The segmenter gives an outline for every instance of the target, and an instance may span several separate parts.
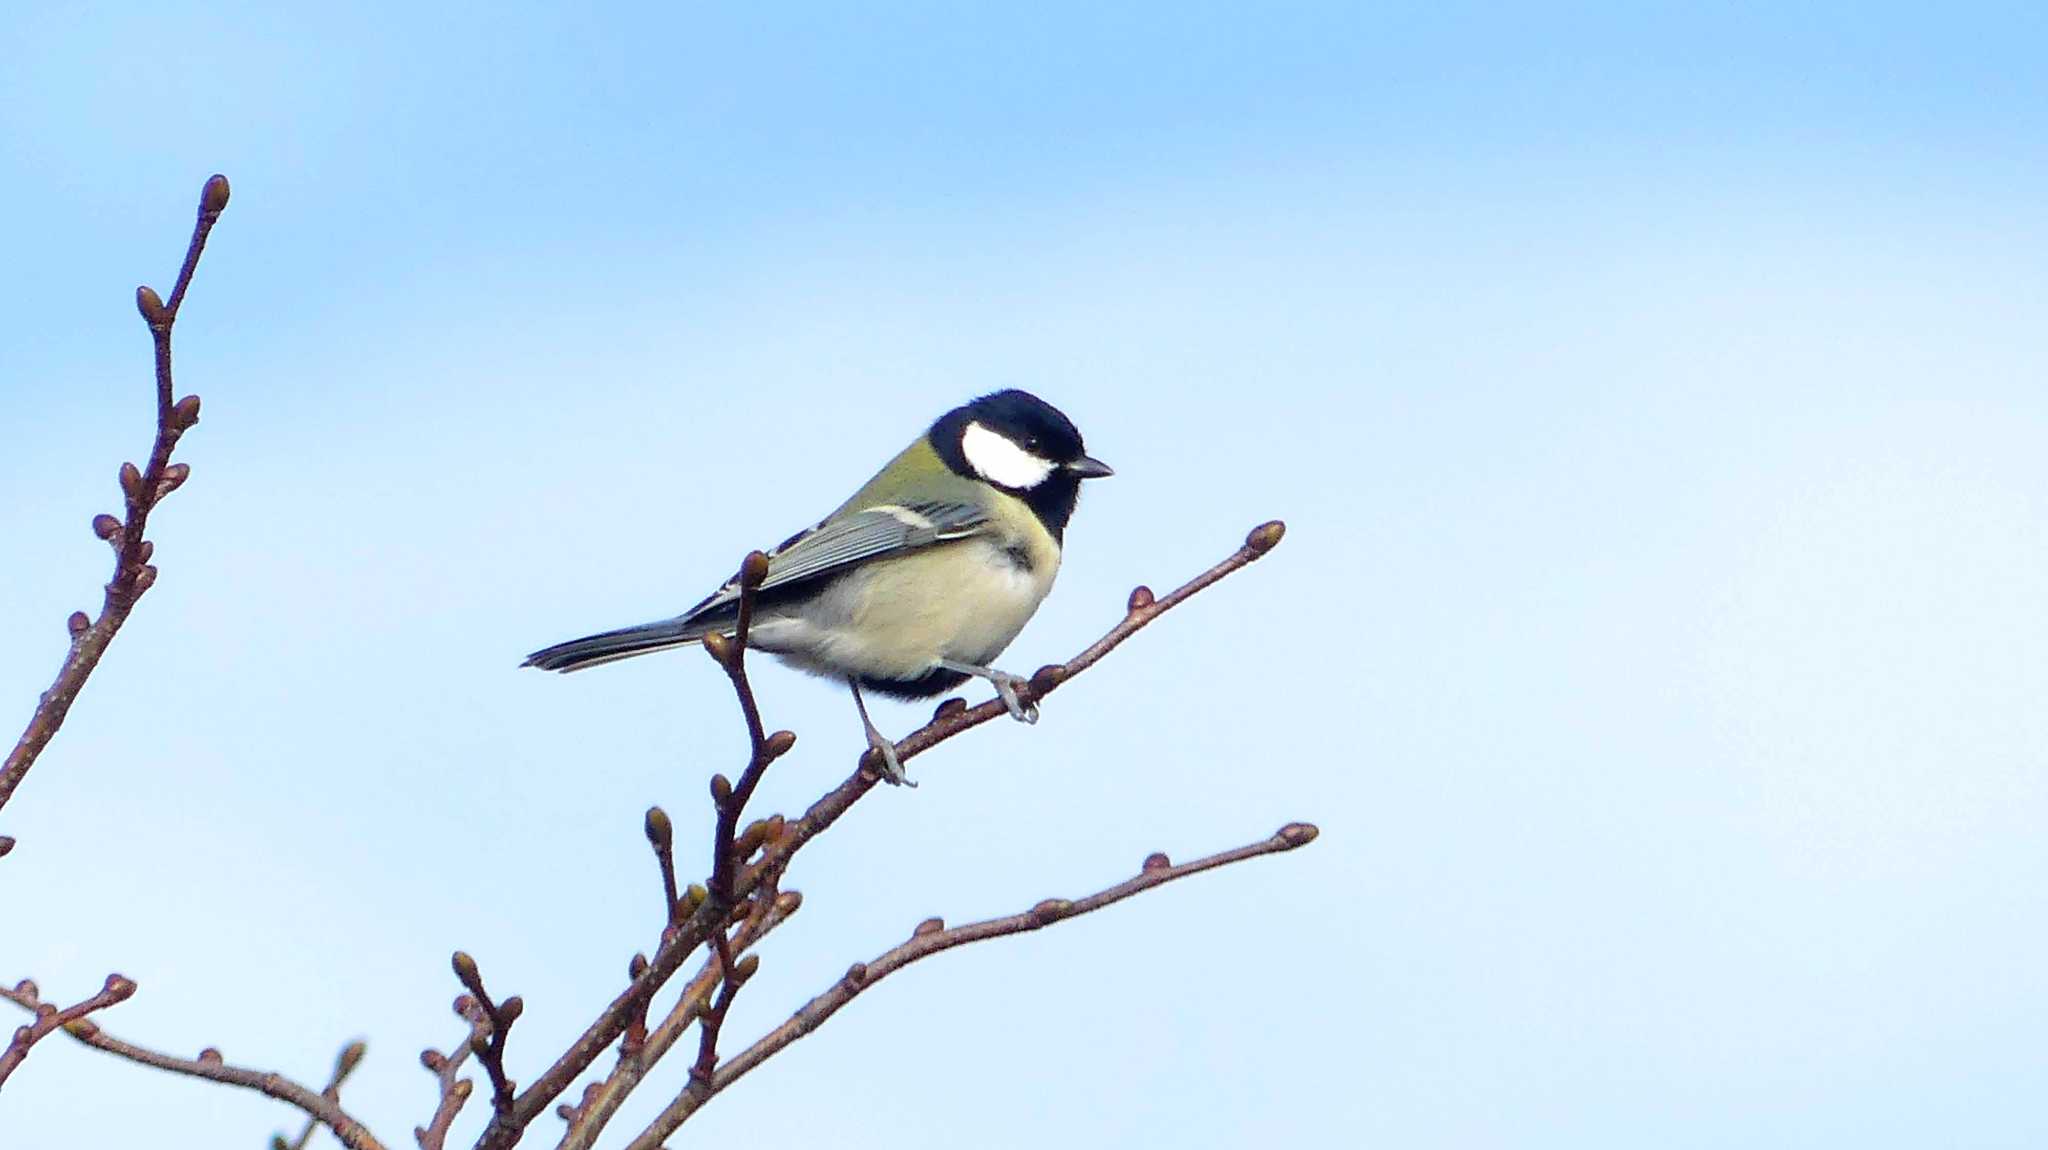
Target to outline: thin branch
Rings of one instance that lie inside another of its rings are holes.
[[[470,1047],[486,1070],[493,1087],[492,1103],[495,1115],[511,1114],[517,1086],[507,1076],[504,1066],[504,1052],[510,1029],[523,1011],[523,1000],[518,996],[509,997],[502,1002],[493,1001],[485,989],[475,960],[464,951],[455,951],[450,963],[481,1014],[482,1024],[471,1034]]]
[[[495,1116],[475,1144],[475,1150],[508,1150],[532,1120],[645,1015],[646,1004],[728,918],[708,897],[681,923],[671,929],[643,972],[616,996],[559,1058],[517,1098],[509,1118]],[[1284,537],[1284,524],[1274,520],[1253,529],[1235,552],[1168,595],[1158,598],[1142,585],[1131,593],[1124,618],[1069,662],[1041,668],[1017,694],[1025,705],[1041,699],[1107,656],[1111,651],[1175,606],[1267,554]],[[798,819],[788,822],[756,863],[736,873],[732,897],[742,900],[764,885],[771,885],[801,848],[836,822],[877,784],[879,777],[865,766],[869,752],[863,751],[861,768],[817,801]],[[943,705],[932,721],[896,745],[902,762],[1008,712],[999,699],[976,706]]]
[[[727,673],[741,707],[750,738],[751,757],[737,784],[730,783],[723,775],[714,775],[710,788],[717,808],[712,874],[708,889],[715,910],[728,911],[735,905],[734,872],[740,861],[734,857],[738,822],[769,765],[793,748],[796,735],[786,730],[767,735],[745,666],[745,653],[757,591],[767,575],[769,562],[765,554],[757,551],[747,555],[738,574],[739,598],[734,634],[730,640],[716,631],[704,637],[704,648]]]
[[[436,1108],[427,1126],[415,1128],[414,1134],[421,1150],[443,1150],[447,1135],[456,1117],[472,1095],[474,1081],[459,1077],[461,1065],[488,1036],[488,1020],[482,1008],[473,996],[466,994],[456,998],[454,1009],[471,1027],[466,1040],[446,1054],[431,1048],[424,1050],[420,1059],[423,1066],[436,1077],[439,1094]]]
[[[1091,912],[1184,877],[1261,856],[1293,850],[1315,840],[1319,831],[1310,823],[1290,823],[1267,839],[1175,866],[1163,854],[1149,857],[1139,875],[1079,900],[1046,899],[1024,912],[947,929],[940,920],[926,920],[908,940],[866,963],[856,963],[834,986],[812,999],[786,1021],[716,1070],[706,1090],[693,1073],[692,1081],[648,1127],[628,1145],[627,1150],[655,1150],[712,1097],[791,1044],[812,1033],[864,991],[899,970],[932,955],[974,942],[1032,931]]]
[[[699,1048],[697,1057],[690,1070],[688,1092],[702,1092],[707,1098],[713,1089],[712,1082],[718,1059],[718,1043],[726,1017],[740,987],[758,965],[758,955],[748,955],[744,963],[736,965],[729,940],[721,930],[713,939],[721,981],[719,993],[713,1005],[702,1013],[699,1023]]]
[[[158,571],[149,563],[154,547],[145,537],[148,518],[159,502],[183,483],[189,474],[187,465],[169,463],[180,436],[197,422],[201,403],[195,394],[173,401],[171,333],[210,231],[229,200],[229,185],[224,176],[215,175],[204,184],[196,224],[168,305],[147,285],[137,290],[137,305],[153,337],[156,383],[156,435],[145,469],[125,462],[118,473],[124,497],[124,516],[101,515],[94,518],[94,531],[115,549],[114,573],[105,588],[102,608],[96,621],[77,611],[68,621],[72,644],[52,686],[43,694],[22,735],[0,766],[0,807],[4,807],[64,721],[75,700],[139,598],[154,582]],[[0,836],[0,856],[13,846],[13,840]]]
[[[679,913],[679,894],[673,852],[673,822],[661,806],[651,806],[646,814],[644,825],[645,834],[655,854],[663,883],[665,908],[663,919],[665,926],[674,925]]]
[[[356,1041],[347,1045],[339,1054],[327,1085],[322,1093],[326,1097],[338,1103],[340,1088],[349,1076],[360,1063],[366,1052],[366,1044],[361,1041]],[[273,1150],[307,1150],[314,1133],[321,1124],[317,1119],[308,1118],[296,1139],[287,1143],[281,1135],[274,1135],[272,1140]]]
[[[328,1126],[349,1150],[386,1150],[380,1142],[360,1123],[343,1110],[337,1101],[277,1073],[227,1065],[217,1049],[204,1049],[196,1059],[184,1059],[116,1039],[86,1020],[65,1027],[66,1033],[82,1043],[152,1068],[252,1090],[287,1103]],[[37,1007],[33,988],[0,986],[0,996],[33,1011]]]
[[[715,993],[722,984],[720,958],[713,953],[686,986],[663,1022],[651,1029],[635,1049],[622,1049],[620,1061],[608,1077],[588,1087],[579,1106],[562,1108],[569,1125],[557,1150],[588,1150],[628,1096],[640,1085],[645,1075],[710,1008]],[[736,953],[749,949],[793,915],[803,903],[800,891],[779,892],[765,913],[752,914],[731,942]]]
[[[60,1009],[53,1004],[36,1001],[34,984],[25,982],[16,988],[16,993],[30,999],[24,1003],[35,1015],[34,1021],[17,1028],[5,1050],[0,1052],[0,1086],[4,1084],[12,1073],[26,1058],[34,1045],[59,1028],[96,1026],[84,1020],[87,1015],[126,1000],[135,993],[136,983],[118,974],[109,974],[100,991],[73,1006]]]

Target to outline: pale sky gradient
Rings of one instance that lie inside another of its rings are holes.
[[[710,1108],[678,1144],[727,1144],[771,1121],[829,1147],[2033,1147],[2048,1142],[2048,924],[2048,580],[2048,20],[2037,6],[1724,5],[1703,16],[1641,6],[1031,5],[447,7],[174,4],[16,9],[0,70],[0,593],[0,708],[14,732],[63,656],[65,614],[95,604],[109,561],[87,522],[116,504],[115,468],[147,449],[148,344],[131,289],[169,284],[203,177],[225,171],[236,191],[178,329],[180,381],[206,408],[181,450],[194,475],[154,521],[161,578],[0,825],[22,843],[0,866],[0,973],[76,999],[118,969],[142,990],[103,1022],[131,1039],[321,1077],[342,1042],[370,1040],[349,1105],[398,1146],[434,1100],[416,1052],[457,1038],[447,952],[460,945],[527,1004],[512,1059],[525,1080],[615,991],[659,901],[640,812],[667,804],[694,859],[708,830],[705,776],[737,767],[743,739],[722,675],[695,654],[559,678],[516,668],[537,645],[681,610],[757,547],[817,518],[948,405],[997,386],[1028,386],[1067,410],[1119,476],[1088,491],[1057,592],[1003,662],[1022,672],[1076,651],[1115,619],[1132,584],[1173,585],[1279,516],[1288,542],[1051,699],[1037,728],[998,723],[910,765],[923,787],[877,795],[799,861],[805,911],[770,942],[730,1030],[749,1037],[932,913],[959,922],[1116,882],[1153,849],[1191,858],[1309,818],[1325,831],[1313,849],[1208,875],[1057,929],[949,954],[884,985]],[[275,1102],[151,1073],[53,1039],[0,1095],[0,1147],[252,1149],[298,1120]],[[792,812],[844,774],[861,738],[842,690],[772,667],[757,677],[769,721],[801,735],[757,805]],[[613,1127],[620,1141],[682,1084],[677,1065]],[[877,721],[903,732],[930,709],[886,704]]]

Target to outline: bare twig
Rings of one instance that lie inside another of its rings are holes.
[[[704,648],[726,672],[734,688],[750,738],[751,756],[738,784],[732,784],[722,775],[714,775],[711,788],[717,811],[712,872],[708,890],[715,909],[728,912],[735,903],[734,876],[740,860],[734,857],[739,818],[770,764],[793,748],[796,735],[784,730],[767,735],[745,667],[745,653],[756,595],[770,564],[765,554],[757,551],[747,555],[738,574],[739,596],[734,636],[729,640],[717,631],[705,636]]]
[[[492,1105],[495,1115],[510,1115],[514,1103],[516,1084],[509,1079],[504,1068],[504,1051],[510,1028],[523,1011],[523,1000],[516,995],[497,1003],[486,992],[475,960],[464,951],[455,951],[451,961],[454,971],[469,993],[482,1017],[481,1027],[472,1033],[470,1047],[484,1067],[493,1085]]]
[[[347,1045],[339,1054],[327,1085],[322,1093],[327,1098],[338,1103],[340,1087],[362,1060],[366,1052],[366,1044],[361,1041],[356,1041]],[[307,1150],[313,1135],[321,1124],[316,1118],[308,1118],[296,1139],[288,1142],[280,1135],[274,1135],[272,1141],[273,1150]]]
[[[415,1128],[414,1134],[421,1150],[442,1150],[453,1122],[472,1094],[474,1081],[459,1077],[460,1068],[471,1053],[487,1040],[489,1023],[483,1009],[472,995],[464,994],[456,998],[454,1011],[469,1023],[470,1033],[466,1040],[446,1054],[431,1048],[424,1050],[420,1059],[423,1066],[436,1077],[439,1092],[436,1108],[427,1126]]]
[[[665,907],[663,919],[665,926],[674,924],[678,916],[679,896],[673,851],[673,824],[666,812],[660,806],[652,806],[646,813],[644,827],[646,836],[655,854],[663,883]]]
[[[35,984],[25,982],[16,987],[16,993],[29,999],[22,1003],[35,1014],[34,1020],[17,1028],[9,1044],[0,1054],[0,1085],[4,1085],[10,1075],[25,1059],[34,1045],[55,1030],[75,1026],[87,1029],[96,1025],[84,1020],[87,1015],[126,1000],[135,993],[136,983],[118,974],[109,974],[100,991],[75,1005],[61,1009],[53,1004],[37,1001]]]
[[[72,644],[53,684],[42,696],[21,737],[0,766],[0,808],[8,802],[34,762],[60,728],[76,698],[141,595],[153,584],[158,571],[149,563],[154,545],[144,537],[148,518],[159,502],[183,483],[190,472],[186,465],[169,463],[180,436],[198,421],[200,402],[196,394],[173,400],[171,333],[211,229],[230,199],[226,177],[214,175],[204,184],[196,224],[168,304],[146,285],[137,289],[137,305],[150,330],[154,346],[156,385],[156,436],[145,468],[125,462],[118,473],[125,503],[121,519],[104,513],[94,519],[94,532],[115,548],[114,574],[106,586],[101,611],[96,621],[77,611],[68,621]],[[0,856],[14,843],[0,836]]]
[[[84,1044],[152,1068],[255,1091],[287,1103],[328,1126],[349,1150],[386,1150],[363,1125],[344,1111],[337,1101],[277,1073],[227,1065],[218,1051],[208,1047],[194,1059],[179,1058],[114,1038],[86,1019],[65,1027],[66,1033]],[[38,1004],[32,987],[0,988],[0,996],[33,1011]]]
[[[691,980],[664,1020],[644,1035],[640,1043],[631,1049],[622,1047],[619,1063],[607,1078],[588,1087],[580,1106],[562,1108],[569,1125],[557,1150],[588,1150],[631,1092],[638,1087],[648,1070],[667,1054],[687,1029],[707,1012],[722,981],[720,957],[713,953]],[[802,902],[800,891],[779,892],[766,911],[752,914],[731,942],[735,952],[744,952],[798,911]]]
[[[1078,900],[1046,899],[1024,912],[947,929],[937,918],[923,922],[908,940],[866,963],[856,963],[834,985],[799,1009],[792,1017],[715,1070],[707,1090],[694,1073],[691,1082],[647,1128],[627,1146],[627,1150],[655,1150],[712,1097],[791,1044],[813,1032],[865,990],[900,969],[939,952],[979,941],[1041,929],[1054,923],[1089,913],[1169,882],[1224,865],[1294,849],[1314,840],[1318,832],[1312,824],[1290,823],[1269,838],[1175,866],[1163,855],[1149,856],[1138,876]]]
[[[727,920],[730,912],[706,897],[681,923],[672,926],[646,968],[628,984],[556,1061],[517,1098],[509,1117],[495,1116],[476,1143],[475,1150],[505,1150],[516,1143],[523,1129],[644,1015],[648,1001]],[[1253,529],[1235,552],[1163,598],[1141,586],[1131,593],[1124,618],[1069,662],[1042,667],[1018,693],[1021,703],[1036,702],[1084,671],[1173,607],[1267,554],[1284,537],[1284,523],[1272,521]],[[879,778],[867,765],[871,752],[863,752],[860,769],[817,801],[798,819],[788,821],[754,864],[735,871],[731,896],[737,901],[774,882],[804,845],[830,827],[875,786]],[[941,707],[932,721],[897,744],[899,761],[905,761],[1008,711],[999,699],[972,708],[950,701]],[[749,689],[741,694],[743,711],[749,712],[750,737],[759,729]]]

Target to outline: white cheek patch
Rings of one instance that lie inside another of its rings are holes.
[[[977,422],[969,422],[962,436],[961,447],[964,457],[981,477],[996,485],[1019,490],[1033,488],[1047,479],[1056,467],[1054,463],[1032,454],[1002,435],[986,428]]]

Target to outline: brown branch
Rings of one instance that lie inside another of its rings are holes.
[[[682,923],[671,928],[649,963],[544,1073],[517,1098],[509,1117],[495,1115],[475,1144],[475,1150],[508,1150],[532,1120],[645,1015],[646,1004],[729,916],[706,897]],[[1024,705],[1041,699],[1094,664],[1173,607],[1267,554],[1284,537],[1284,523],[1271,521],[1251,530],[1241,548],[1171,593],[1158,599],[1142,585],[1131,593],[1124,618],[1071,661],[1041,668],[1017,694]],[[804,845],[830,827],[875,786],[879,778],[865,766],[870,752],[863,750],[861,768],[813,804],[801,818],[787,822],[773,842],[767,844],[759,861],[734,875],[733,899],[743,899],[777,879]],[[896,745],[901,762],[1008,712],[999,699],[972,708],[950,701],[939,709],[933,720]],[[743,711],[752,695],[742,695]]]
[[[25,1059],[34,1045],[55,1030],[72,1026],[95,1027],[93,1023],[83,1021],[89,1014],[124,1001],[135,993],[136,983],[118,974],[109,974],[99,992],[72,1006],[60,1009],[54,1005],[36,1000],[36,989],[33,983],[25,982],[16,988],[16,993],[30,999],[24,1003],[35,1015],[34,1021],[17,1028],[5,1050],[0,1052],[0,1085],[4,1085],[10,1075]]]
[[[427,1126],[415,1128],[414,1134],[421,1150],[443,1150],[447,1135],[457,1115],[470,1098],[473,1090],[473,1080],[458,1077],[462,1064],[487,1037],[489,1025],[486,1014],[473,996],[466,994],[455,999],[454,1011],[470,1024],[470,1034],[466,1040],[446,1054],[431,1048],[424,1050],[420,1058],[422,1065],[436,1077],[439,1092],[436,1108]]]
[[[255,1091],[284,1102],[328,1126],[349,1150],[386,1150],[363,1125],[344,1111],[337,1101],[277,1073],[227,1065],[217,1049],[204,1049],[196,1059],[182,1059],[112,1037],[86,1019],[65,1027],[66,1033],[81,1043],[152,1068]],[[32,983],[13,988],[0,986],[0,996],[33,1011],[38,1006]]]
[[[622,1048],[620,1061],[608,1077],[588,1087],[579,1106],[561,1108],[569,1125],[557,1150],[588,1150],[631,1092],[639,1086],[647,1072],[668,1053],[684,1033],[710,1009],[714,994],[722,984],[720,958],[714,953],[688,983],[664,1020],[645,1034],[637,1047]],[[778,892],[766,911],[751,915],[731,943],[736,952],[744,952],[786,921],[803,904],[800,891]]]
[[[1186,876],[1265,855],[1289,851],[1313,841],[1319,832],[1311,823],[1290,823],[1269,838],[1176,866],[1160,853],[1147,858],[1139,875],[1079,900],[1046,899],[1024,912],[947,929],[937,918],[922,923],[908,940],[866,963],[856,963],[838,982],[803,1006],[786,1021],[714,1071],[708,1089],[701,1087],[696,1076],[645,1131],[628,1144],[627,1150],[655,1150],[712,1097],[796,1041],[814,1032],[858,995],[891,974],[922,959],[962,945],[1035,930],[1094,911]]]
[[[142,594],[152,586],[158,571],[149,563],[154,547],[145,537],[148,518],[161,500],[185,482],[188,466],[169,462],[180,436],[198,421],[200,402],[195,394],[173,401],[171,333],[211,229],[229,200],[229,185],[224,176],[213,175],[203,187],[196,224],[168,304],[146,285],[137,289],[137,303],[153,339],[156,382],[156,435],[145,469],[124,462],[118,474],[124,497],[124,515],[119,519],[105,513],[94,518],[94,532],[115,548],[114,573],[106,586],[101,611],[96,621],[77,611],[68,621],[72,644],[53,684],[42,696],[21,737],[0,766],[0,807],[4,807],[44,748],[58,731],[83,687]],[[0,856],[13,846],[13,840],[0,835]]]
[[[360,1063],[366,1052],[366,1044],[361,1041],[356,1041],[347,1045],[339,1054],[327,1085],[322,1093],[327,1098],[338,1103],[340,1087]],[[321,1124],[316,1118],[308,1118],[296,1139],[288,1142],[280,1135],[273,1135],[272,1143],[273,1150],[307,1150],[313,1135]]]
[[[468,991],[482,1020],[470,1038],[470,1047],[484,1067],[493,1085],[492,1105],[495,1115],[510,1115],[515,1099],[516,1084],[509,1079],[504,1068],[504,1051],[510,1028],[523,1012],[523,1000],[516,995],[497,1003],[486,992],[475,959],[459,949],[452,956],[451,964],[458,978]],[[468,1014],[458,1002],[458,1012]]]

